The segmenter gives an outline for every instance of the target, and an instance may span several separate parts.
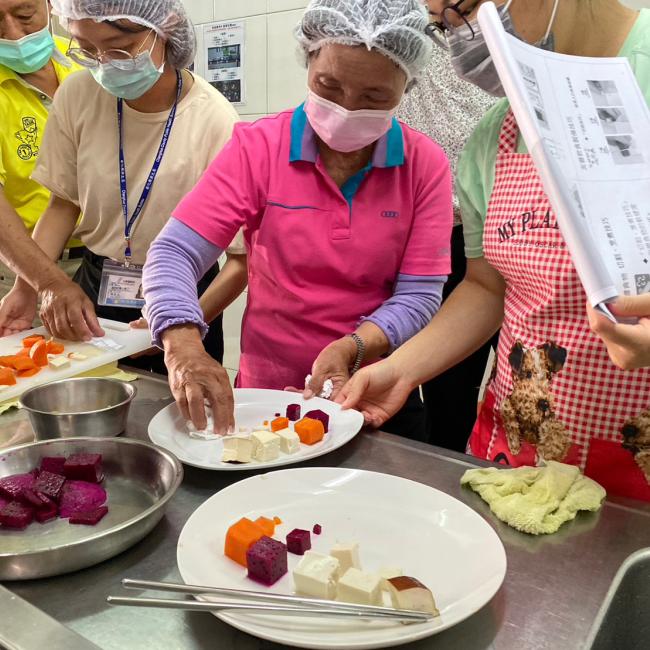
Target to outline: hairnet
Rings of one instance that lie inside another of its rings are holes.
[[[166,42],[169,63],[178,69],[186,67],[193,61],[196,50],[196,38],[194,29],[181,0],[51,0],[53,13],[60,17],[62,26],[66,28],[69,20],[91,19],[100,22],[107,21],[128,20],[153,30]]]
[[[326,44],[333,43],[348,45],[364,45],[369,49],[375,49],[389,58],[404,70],[410,82],[421,74],[431,57],[433,45],[425,31],[429,22],[427,12],[418,0],[311,0],[296,31],[296,37],[306,53],[314,52]]]

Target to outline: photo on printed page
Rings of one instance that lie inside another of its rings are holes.
[[[611,154],[616,165],[623,165],[640,164],[644,162],[644,158],[640,151],[635,139],[632,135],[618,135],[614,136],[607,136],[607,140]]]
[[[587,83],[595,105],[598,107],[619,106],[623,104],[616,83],[612,80],[588,80]]]
[[[606,135],[619,134],[629,134],[632,129],[627,115],[625,111],[622,107],[599,107],[597,112],[602,128]]]

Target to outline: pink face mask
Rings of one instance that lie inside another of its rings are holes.
[[[349,111],[337,104],[321,97],[310,90],[305,107],[305,111],[312,127],[321,140],[328,146],[335,151],[347,153],[360,150],[374,143],[389,131],[393,119],[397,111],[397,107],[389,111],[379,110],[367,110]]]

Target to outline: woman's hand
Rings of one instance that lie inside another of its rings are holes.
[[[397,413],[404,404],[415,387],[400,376],[390,359],[375,363],[357,372],[340,391],[335,401],[341,404],[344,409],[355,408],[361,411],[367,424],[373,427],[378,428]]]
[[[621,297],[611,307],[611,311],[617,316],[630,318],[635,317],[639,318],[638,324],[632,325],[614,323],[587,304],[587,312],[591,328],[605,343],[609,356],[614,364],[624,370],[632,370],[650,366],[650,293],[634,297]]]
[[[347,336],[333,342],[323,349],[312,366],[312,377],[310,383],[304,390],[303,397],[309,399],[320,394],[327,379],[331,380],[333,384],[333,391],[330,399],[334,400],[349,379],[349,371],[353,364],[357,353],[356,344],[351,337]]]
[[[87,341],[94,337],[102,337],[105,333],[101,327],[95,313],[94,305],[79,285],[66,278],[46,284],[41,291],[41,308],[40,315],[43,323],[52,336],[71,341]]]
[[[0,336],[6,336],[32,328],[37,309],[37,294],[29,287],[23,288],[14,286],[5,296],[0,303]]]
[[[206,399],[213,411],[215,434],[224,435],[234,430],[234,398],[228,375],[224,368],[219,364],[205,351],[198,328],[193,325],[183,325],[170,328],[164,332],[162,337],[165,353],[165,363],[169,372],[169,383],[171,391],[185,419],[192,421],[197,430],[204,430],[207,426],[205,407]]]
[[[135,359],[146,356],[154,356],[160,353],[161,351],[158,347],[153,346],[145,350],[136,354],[130,356],[130,358]],[[148,329],[149,327],[147,320],[145,318],[141,318],[137,320],[130,322],[129,325],[132,329]]]

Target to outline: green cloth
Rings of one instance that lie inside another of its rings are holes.
[[[483,230],[489,202],[493,189],[495,178],[495,164],[501,127],[509,106],[509,102],[505,99],[500,101],[487,112],[470,137],[459,159],[456,184],[464,230],[466,255],[469,259],[483,257]],[[644,95],[650,105],[650,9],[642,9],[619,54],[628,58]],[[518,153],[527,153],[526,145],[520,137],[518,148]]]
[[[528,466],[512,469],[491,468],[467,470],[461,479],[461,484],[469,486],[487,502],[495,515],[509,525],[523,532],[536,535],[555,533],[565,521],[573,520],[579,510],[594,511],[599,509],[606,494],[605,490],[597,483],[581,474],[578,467],[549,460],[545,467],[532,467]]]

